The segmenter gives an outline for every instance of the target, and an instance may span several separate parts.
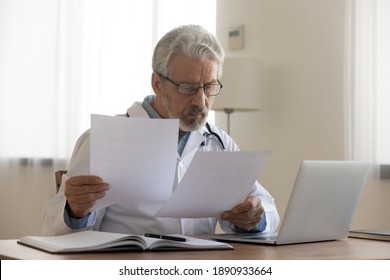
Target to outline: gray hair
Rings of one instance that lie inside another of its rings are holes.
[[[198,58],[202,60],[210,59],[215,60],[218,64],[218,78],[220,78],[222,74],[222,66],[225,54],[223,49],[217,37],[200,26],[196,25],[183,25],[175,28],[163,36],[157,44],[154,50],[152,61],[152,67],[154,71],[162,75],[169,76],[171,69],[169,68],[171,59],[174,54],[181,54],[191,58]]]

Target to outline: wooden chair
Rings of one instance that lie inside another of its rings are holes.
[[[62,175],[63,175],[67,173],[67,170],[57,170],[55,173],[56,190],[57,194],[59,190],[61,185],[62,179]]]

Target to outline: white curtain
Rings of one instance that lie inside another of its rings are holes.
[[[151,73],[151,58],[154,45],[161,36],[176,25],[191,23],[200,24],[215,33],[216,1],[202,0],[38,0],[0,0],[0,128],[1,132],[0,145],[0,158],[64,158],[69,157],[78,136],[89,127],[91,113],[115,115],[123,112],[136,100],[142,100],[145,95],[151,93],[150,79]]]
[[[348,158],[355,160],[367,160],[377,164],[390,164],[390,81],[389,77],[390,69],[390,0],[347,0],[346,49],[346,117]]]
[[[142,100],[144,96],[151,93],[151,59],[154,46],[159,38],[170,29],[181,24],[198,24],[215,33],[216,25],[216,0],[0,0],[0,239],[13,238],[41,233],[41,208],[55,194],[54,171],[66,167],[76,140],[83,131],[90,127],[90,113],[113,115],[124,112],[135,100]]]

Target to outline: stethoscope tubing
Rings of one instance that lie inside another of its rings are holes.
[[[202,144],[203,148],[206,144],[205,143],[205,141],[209,140],[213,140],[218,142],[222,150],[225,151],[226,149],[221,137],[216,133],[212,131],[210,126],[209,123],[206,123],[206,127],[208,131],[203,134],[204,137],[206,137],[206,140],[202,142],[201,146]]]

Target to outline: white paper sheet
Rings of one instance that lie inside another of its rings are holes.
[[[183,178],[174,191],[170,199],[154,216],[161,217],[184,218],[218,217],[223,212],[231,209],[240,202],[244,201],[250,192],[270,152],[266,151],[262,152],[244,152],[197,152]]]
[[[156,119],[117,117],[99,115],[91,115],[91,130],[90,173],[102,177],[104,181],[111,185],[104,198],[97,200],[92,210],[97,210],[113,204],[127,203],[137,201],[155,201],[168,200],[172,192],[176,168],[177,154],[177,141],[179,124],[177,119]]]

